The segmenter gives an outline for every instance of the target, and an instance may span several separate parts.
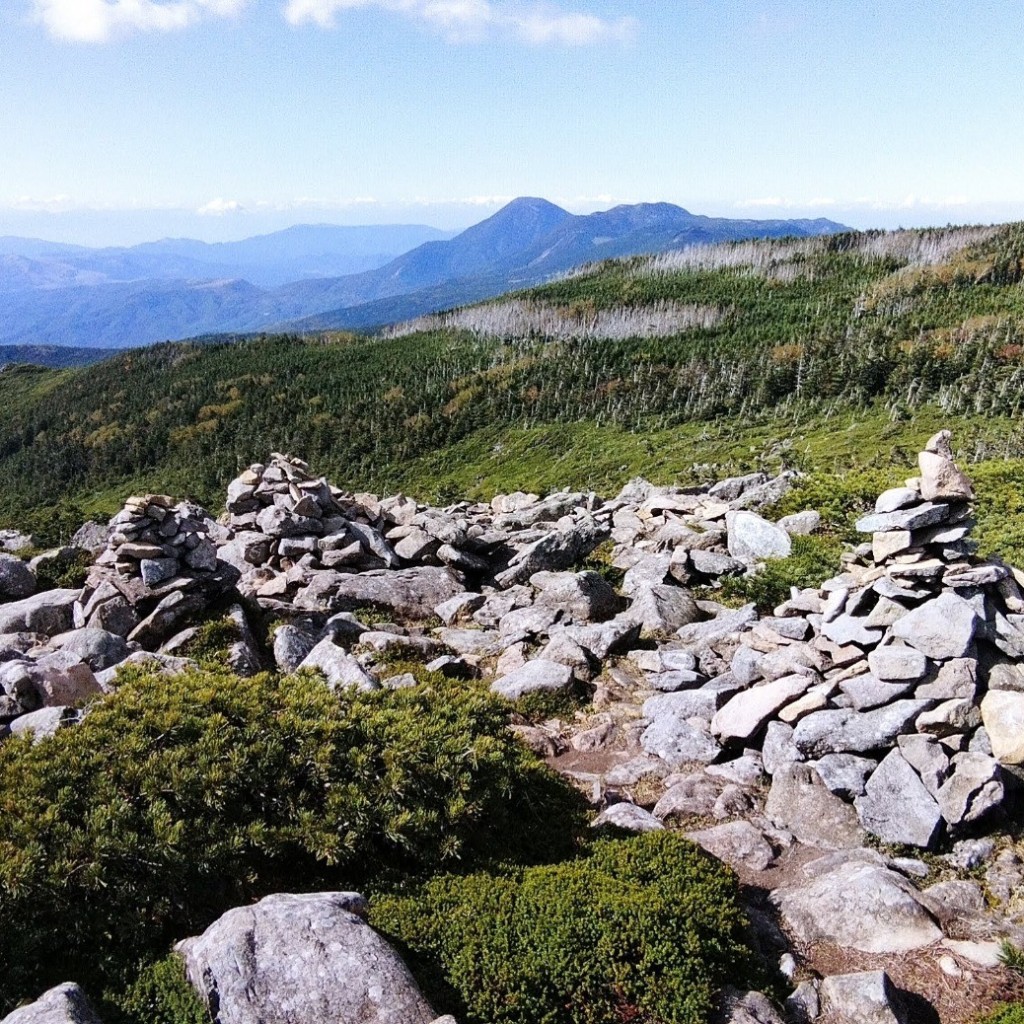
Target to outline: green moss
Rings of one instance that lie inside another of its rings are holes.
[[[621,587],[625,577],[625,571],[612,564],[612,558],[615,546],[613,541],[609,540],[603,542],[575,567],[575,571],[591,571],[595,572],[617,591]]]
[[[524,695],[511,702],[512,711],[523,723],[535,725],[550,719],[559,719],[571,721],[575,718],[576,712],[585,707],[590,697],[586,688],[578,683],[566,689],[557,691],[535,691]]]
[[[471,1024],[612,1024],[637,1019],[656,1024],[705,1024],[716,990],[727,983],[765,983],[744,940],[744,919],[739,906],[737,882],[730,870],[684,839],[666,831],[626,840],[598,840],[588,858],[501,875],[485,874],[434,879],[415,895],[377,898],[372,905],[372,924],[404,944],[413,955],[426,987],[437,1003]]]
[[[1024,1003],[1019,1002],[1012,1004],[1003,1004],[997,1007],[993,1011],[977,1020],[977,1024],[1024,1024]]]

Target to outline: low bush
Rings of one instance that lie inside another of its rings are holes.
[[[720,590],[711,592],[710,596],[737,602],[754,602],[761,613],[770,613],[773,608],[790,597],[790,587],[804,588],[817,586],[840,571],[840,558],[844,545],[835,538],[828,536],[798,536],[792,538],[792,554],[786,558],[771,558],[765,560],[763,569],[753,575],[723,578]]]
[[[118,1024],[213,1024],[204,1004],[187,980],[183,961],[174,953],[143,968],[135,980],[122,993],[108,993],[102,1007],[102,1018],[106,1021],[114,1021]]]
[[[371,907],[371,923],[404,946],[434,1002],[471,1024],[619,1024],[623,1021],[643,1021],[649,1024],[705,1024],[715,992],[726,983],[762,983],[743,937],[745,922],[737,900],[737,883],[731,871],[679,836],[664,831],[624,840],[598,840],[589,856],[552,866],[533,867],[503,875],[481,874],[435,878],[414,894],[376,898]]]
[[[520,744],[506,727],[507,706],[477,688],[446,684],[392,692],[334,694],[314,675],[241,679],[222,669],[199,669],[172,679],[125,669],[118,692],[94,705],[82,724],[36,744],[17,737],[0,744],[0,919],[9,924],[0,930],[0,1011],[70,977],[94,990],[123,986],[140,964],[162,956],[172,941],[200,931],[227,909],[278,891],[373,887],[464,866],[492,865],[501,858],[529,863],[571,854],[585,822],[583,800]]]

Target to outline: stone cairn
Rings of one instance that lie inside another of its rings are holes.
[[[730,748],[760,746],[765,770],[774,776],[766,811],[775,824],[819,838],[823,829],[851,835],[861,828],[886,841],[928,848],[944,834],[961,835],[1000,809],[1024,753],[1024,595],[1014,571],[997,561],[982,561],[973,554],[970,480],[954,465],[947,430],[934,436],[920,456],[920,476],[879,496],[874,513],[857,522],[858,530],[872,537],[847,558],[846,572],[817,589],[802,590],[742,635],[731,661],[731,682],[711,720],[705,761],[720,759]],[[819,821],[808,821],[807,807],[816,807]],[[686,693],[658,699],[685,702]]]
[[[376,499],[364,495],[368,508],[328,483],[324,477],[313,478],[305,461],[273,452],[269,464],[253,464],[228,486],[227,498],[227,526],[233,537],[226,556],[241,567],[264,566],[279,573],[295,567],[342,568],[353,571],[397,567],[398,560],[373,525]]]
[[[202,509],[187,502],[176,503],[165,495],[132,496],[111,522],[107,546],[97,559],[73,611],[75,628],[101,629],[147,646],[166,637],[171,629],[234,583],[238,576],[219,560],[215,541],[210,534],[216,525]]]

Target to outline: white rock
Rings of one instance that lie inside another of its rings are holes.
[[[1003,690],[997,691],[988,691],[982,701],[981,708],[983,722],[991,743],[994,757],[1003,764],[1015,765],[1024,763],[1024,693]]]
[[[33,1003],[16,1009],[4,1018],[0,1024],[101,1024],[84,993],[77,984],[64,983],[49,990]]]
[[[728,703],[715,714],[711,724],[711,731],[724,743],[751,739],[778,710],[805,693],[814,680],[808,675],[789,675],[768,683],[755,686],[734,696]]]

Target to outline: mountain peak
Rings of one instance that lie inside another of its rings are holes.
[[[485,220],[463,232],[456,240],[464,246],[471,246],[486,254],[489,262],[500,260],[508,254],[522,252],[538,242],[572,217],[570,213],[547,200],[531,197],[521,197],[512,201]]]

